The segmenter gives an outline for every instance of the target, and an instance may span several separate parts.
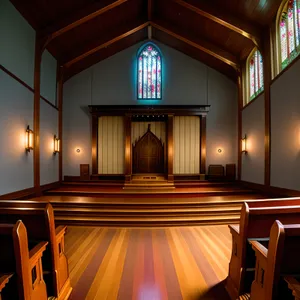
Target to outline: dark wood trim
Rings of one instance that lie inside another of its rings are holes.
[[[201,38],[201,44],[195,42],[185,37],[178,34],[172,30],[171,30],[165,27],[170,27],[170,25],[166,26],[166,25],[162,26],[161,21],[157,21],[155,22],[151,21],[150,24],[151,25],[158,30],[159,30],[185,43],[201,51],[206,53],[232,67],[236,70],[240,70],[240,63],[239,61],[234,55],[227,51],[223,49],[221,49],[217,46],[208,41]]]
[[[206,116],[201,116],[200,119],[200,173],[202,174],[206,174],[206,126]]]
[[[54,31],[50,29],[46,29],[44,35],[47,35],[47,32],[51,32],[48,36],[47,41],[46,39],[45,46],[46,46],[54,39],[67,32],[85,23],[90,21],[104,13],[128,1],[129,0],[118,0],[108,5],[89,14],[73,22]]]
[[[64,178],[64,180],[62,181],[67,182],[75,182],[80,181],[80,176],[71,176],[65,175]]]
[[[271,186],[266,186],[262,184],[260,184],[244,181],[239,181],[241,185],[242,185],[245,187],[250,189],[259,191],[259,192],[268,194],[270,196],[291,197],[299,197],[300,195],[300,191],[282,188]]]
[[[242,110],[243,110],[249,106],[253,103],[257,101],[256,100],[265,92],[264,90],[262,91],[254,98],[249,102],[243,106]]]
[[[59,163],[59,182],[62,182],[63,178],[63,129],[62,131],[63,123],[63,71],[58,62],[57,66],[57,70],[58,92],[58,134],[60,141]]]
[[[263,50],[264,60],[264,88],[265,92],[264,95],[265,123],[265,163],[264,182],[265,186],[270,186],[270,173],[271,165],[270,161],[271,151],[270,147],[271,133],[271,114],[270,107],[271,99],[271,94],[270,90],[272,66],[271,57],[271,44],[270,37],[271,33],[269,27],[264,33],[264,46]]]
[[[148,9],[147,14],[148,12],[148,21],[151,21],[152,20],[153,10],[153,0],[148,0]]]
[[[261,39],[259,29],[255,27],[250,23],[246,24],[244,20],[239,19],[235,19],[232,15],[226,17],[224,16],[216,16],[221,14],[219,12],[217,15],[216,10],[214,13],[210,13],[190,4],[185,1],[181,0],[172,0],[182,6],[196,13],[201,16],[209,19],[245,37],[251,40],[258,47]]]
[[[132,169],[132,151],[131,132],[132,125],[131,122],[131,116],[125,116],[124,120],[125,134],[125,180],[126,182],[130,182],[131,181]]]
[[[33,93],[34,93],[34,89],[27,84],[22,80],[7,69],[2,65],[0,63],[0,69],[6,73],[8,75],[13,78],[17,81],[22,85]]]
[[[238,161],[237,174],[238,180],[241,180],[242,162],[241,158],[242,154],[241,150],[242,128],[242,119],[243,99],[243,92],[242,77],[242,73],[240,73],[238,77],[238,155]]]
[[[61,183],[60,181],[56,181],[58,182],[54,182],[47,184],[41,185],[41,192],[45,192],[52,189],[56,189],[60,187]]]
[[[174,174],[174,179],[175,183],[177,181],[199,181],[201,178],[201,174]]]
[[[82,60],[104,48],[106,48],[112,44],[121,40],[141,30],[149,25],[149,22],[146,22],[142,24],[108,41],[100,45],[99,45],[92,49],[80,55],[65,63],[63,67],[68,68],[74,64]]]
[[[298,61],[300,60],[300,53],[287,67],[274,77],[271,81],[270,85],[271,85],[279,78],[287,71]]]
[[[98,172],[98,116],[94,115],[92,115],[92,174],[97,174]]]
[[[112,182],[119,181],[124,183],[125,179],[125,174],[92,174],[91,177],[91,181],[97,181]]]
[[[132,115],[130,116],[139,115],[151,115],[155,114],[166,115],[170,114],[180,116],[198,116],[205,115],[209,112],[210,105],[88,105],[91,115],[102,116],[119,116]]]
[[[168,116],[167,127],[167,152],[168,158],[167,156],[168,166],[168,175],[167,175],[169,183],[174,181],[173,169],[174,159],[174,134],[173,130],[174,126],[174,116],[169,114]]]
[[[0,200],[12,200],[28,198],[36,196],[35,195],[35,188],[33,187],[29,188],[26,189],[22,190],[21,190],[6,194],[0,196]]]
[[[34,78],[34,148],[33,152],[34,158],[34,182],[35,192],[37,196],[41,196],[40,183],[40,95],[40,80],[41,70],[42,48],[42,42],[37,38],[38,34],[36,37],[35,50],[35,55]]]
[[[40,98],[52,107],[58,111],[60,109],[57,107],[44,97],[41,95]]]

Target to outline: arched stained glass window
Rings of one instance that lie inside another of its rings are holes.
[[[263,63],[263,60],[261,54],[256,48],[249,57],[248,61],[249,91],[249,100],[251,100],[256,97],[259,93],[263,91],[264,87]]]
[[[283,7],[280,18],[279,23],[279,32],[280,38],[279,40],[281,60],[281,66],[283,70],[294,58],[300,54],[300,0],[288,0]]]
[[[137,77],[138,85],[138,99],[161,99],[162,95],[162,60],[159,49],[152,43],[148,43],[144,46],[143,46],[138,55],[138,79]]]

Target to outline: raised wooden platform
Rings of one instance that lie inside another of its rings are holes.
[[[111,194],[107,196],[88,197],[76,196],[44,196],[32,200],[46,201],[51,202],[55,211],[55,219],[58,224],[73,225],[109,226],[118,227],[150,227],[181,226],[237,223],[240,217],[240,211],[242,203],[246,200],[253,199],[265,198],[265,195],[260,194],[253,192],[220,196],[208,196],[198,197],[197,194],[179,194],[171,193],[163,195],[117,194]]]

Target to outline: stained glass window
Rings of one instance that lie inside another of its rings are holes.
[[[162,95],[162,65],[161,56],[159,51],[155,45],[149,43],[143,47],[138,56],[138,99],[161,99]]]
[[[281,15],[279,27],[280,27],[280,42],[281,64],[283,70],[294,58],[300,54],[300,0],[288,0],[286,4],[283,8]]]
[[[255,50],[249,60],[249,93],[250,91],[249,99],[251,100],[257,96],[264,89],[263,64],[262,56],[258,50]]]

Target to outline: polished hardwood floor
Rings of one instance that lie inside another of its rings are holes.
[[[159,228],[124,228],[102,227],[81,227],[69,226],[66,238],[66,253],[69,259],[69,269],[73,290],[70,300],[77,300],[88,299],[111,300],[117,299],[124,300],[177,300],[181,299],[192,300],[225,300],[229,299],[222,282],[228,274],[228,266],[231,250],[231,239],[228,226],[224,225],[212,226]]]

